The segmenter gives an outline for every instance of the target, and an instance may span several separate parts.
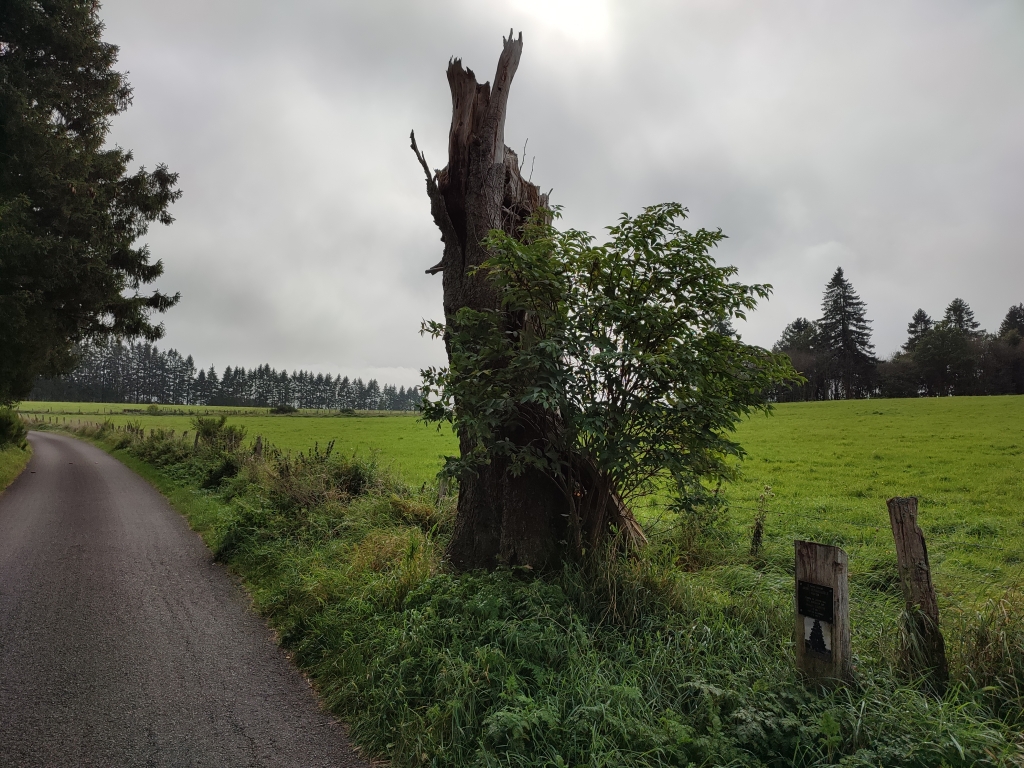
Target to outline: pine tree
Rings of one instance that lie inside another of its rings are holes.
[[[792,384],[781,388],[774,394],[777,401],[799,401],[820,399],[822,390],[822,382],[819,369],[821,368],[818,351],[819,341],[819,330],[816,322],[801,317],[788,324],[783,331],[779,339],[773,346],[773,352],[787,354],[794,368],[807,380],[801,384]]]
[[[816,323],[806,318],[798,318],[785,327],[779,339],[773,346],[773,351],[780,352],[796,351],[809,352],[815,349],[817,342],[818,329]]]
[[[924,335],[934,327],[934,322],[928,314],[923,309],[919,308],[914,314],[907,328],[908,340],[903,346],[904,351],[909,352],[913,352]]]
[[[175,190],[177,177],[163,166],[128,174],[132,153],[106,144],[111,118],[131,104],[131,88],[122,74],[114,70],[118,48],[102,40],[103,25],[98,16],[99,4],[90,0],[4,0],[0,12],[0,404],[27,396],[36,377],[71,372],[78,342],[112,337],[157,339],[163,328],[150,322],[151,312],[164,312],[178,300],[158,291],[143,296],[138,289],[156,280],[162,272],[161,262],[151,263],[147,246],[135,244],[153,221],[169,224],[172,220],[166,209],[181,194]]]
[[[845,278],[841,268],[837,268],[825,290],[822,305],[823,315],[817,324],[819,347],[825,358],[829,395],[832,400],[867,396],[871,390],[871,381],[876,361],[872,355],[873,347],[871,342],[870,321],[865,318],[866,306],[853,289],[852,284]]]
[[[1019,336],[1024,337],[1024,303],[1010,307],[1005,317],[1000,326],[999,333],[999,337],[1004,337],[1013,330],[1016,330]]]
[[[948,327],[968,336],[977,336],[982,334],[979,332],[980,324],[975,318],[973,311],[967,303],[962,298],[955,298],[946,308],[943,322]]]
[[[206,390],[204,400],[204,404],[209,405],[214,405],[218,404],[220,395],[220,381],[215,368],[212,364],[206,374]]]
[[[146,403],[155,402],[171,405],[221,405],[251,407],[267,407],[296,402],[289,393],[307,392],[302,406],[326,410],[338,410],[353,407],[353,383],[346,377],[323,374],[278,372],[266,364],[249,369],[227,366],[219,380],[215,366],[197,371],[193,356],[183,357],[175,348],[163,351],[147,343],[128,344],[110,340],[80,346],[74,351],[79,364],[73,371],[60,377],[37,379],[28,399],[37,401]],[[417,387],[406,388],[371,380],[365,387],[359,380],[360,408],[377,408],[387,410],[419,410],[420,395]]]

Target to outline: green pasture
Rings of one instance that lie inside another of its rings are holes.
[[[764,486],[770,486],[775,497],[767,499],[766,536],[781,557],[792,557],[792,539],[800,538],[839,545],[848,551],[854,581],[885,587],[895,576],[893,545],[885,500],[895,495],[919,497],[919,522],[926,535],[937,588],[946,598],[998,596],[1011,584],[1020,585],[1024,576],[1024,397],[1003,396],[930,399],[868,400],[782,404],[770,418],[759,417],[741,424],[737,436],[748,452],[740,480],[726,490],[736,522],[749,526]]]
[[[206,407],[170,406],[160,408],[160,415],[149,414],[145,405],[26,402],[19,409],[24,416],[74,425],[80,423],[100,423],[109,420],[119,427],[131,422],[147,430],[154,429],[175,430],[176,435],[192,430],[191,421],[194,415],[228,415],[228,423],[244,426],[248,440],[258,437],[282,450],[296,452],[305,451],[317,444],[322,451],[330,441],[335,441],[334,451],[365,456],[376,454],[386,464],[392,463],[408,482],[416,484],[433,481],[443,462],[443,455],[457,451],[455,440],[450,430],[438,430],[419,421],[416,414],[405,412],[358,412],[354,415],[306,411],[288,415],[270,415],[268,409],[243,409],[228,407]]]
[[[792,539],[801,538],[840,545],[850,553],[854,579],[884,586],[893,576],[892,545],[885,500],[894,495],[916,495],[920,501],[920,522],[927,536],[938,590],[949,600],[965,595],[989,597],[1022,580],[1024,569],[1024,397],[998,397],[846,401],[781,404],[770,417],[758,416],[739,424],[736,436],[748,453],[737,481],[722,490],[729,501],[732,535],[741,538],[747,533],[765,485],[775,494],[766,498],[766,555],[782,562],[791,557]],[[452,432],[422,424],[415,415],[362,413],[350,417],[309,412],[285,416],[270,416],[266,409],[167,407],[167,415],[148,415],[142,405],[23,402],[21,413],[55,420],[134,422],[146,429],[191,430],[189,413],[228,413],[229,422],[244,425],[251,440],[258,435],[283,450],[300,451],[335,440],[335,449],[349,455],[378,453],[385,463],[392,462],[408,481],[417,485],[433,480],[445,454],[457,450]]]
[[[1024,720],[1024,623],[1021,619],[1023,397],[790,404],[739,425],[738,437],[749,453],[737,480],[722,490],[729,503],[725,515],[670,516],[657,507],[639,509],[652,545],[630,557],[587,561],[535,580],[515,571],[454,575],[441,566],[453,514],[451,498],[439,505],[432,487],[422,488],[455,442],[410,417],[230,415],[254,434],[298,450],[334,438],[345,451],[378,451],[415,484],[411,488],[374,465],[265,457],[215,485],[208,479],[226,463],[218,448],[183,451],[167,430],[189,428],[187,415],[79,413],[36,413],[59,422],[130,420],[164,433],[146,437],[85,429],[81,435],[101,442],[168,494],[219,557],[241,576],[258,608],[362,748],[397,765],[641,766],[698,765],[1020,766],[1020,725]],[[855,684],[820,690],[808,689],[792,665],[793,538],[841,544],[851,556],[850,599]],[[901,635],[903,603],[884,500],[895,494],[917,494],[930,549],[953,685],[942,698],[931,695],[908,668]],[[366,478],[363,491],[311,503],[309,490],[350,477]],[[750,553],[750,524],[760,505],[766,514],[764,547]]]

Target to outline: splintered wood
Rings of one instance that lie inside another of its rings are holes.
[[[838,547],[797,540],[795,546],[796,579],[795,590],[795,624],[796,658],[798,668],[812,680],[824,682],[850,679],[852,672],[850,638],[847,553]]]

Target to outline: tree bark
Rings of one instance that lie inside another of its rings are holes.
[[[516,154],[504,144],[504,127],[509,89],[522,53],[522,35],[513,39],[511,30],[499,59],[493,83],[478,84],[472,70],[464,68],[460,59],[451,60],[446,72],[453,100],[447,166],[433,175],[412,134],[412,147],[424,170],[433,219],[440,230],[444,248],[441,262],[427,270],[428,275],[442,271],[445,319],[450,324],[463,306],[478,310],[500,310],[497,294],[484,273],[468,274],[489,257],[482,241],[493,228],[518,237],[533,212],[548,208],[548,197],[521,175]],[[525,566],[542,571],[558,564],[564,555],[569,503],[554,482],[535,469],[518,476],[510,475],[504,462],[494,461],[477,473],[461,476],[454,533],[447,553],[450,563],[459,570],[490,569],[500,565]],[[537,437],[523,432],[506,436],[522,445]],[[465,455],[471,448],[465,435],[460,434],[460,449]]]
[[[933,686],[940,694],[945,692],[949,677],[944,640],[940,630],[937,598],[932,581],[925,539],[917,520],[917,497],[896,497],[888,500],[887,504],[895,543],[902,590],[906,605],[908,659],[916,671],[926,671],[929,675]]]

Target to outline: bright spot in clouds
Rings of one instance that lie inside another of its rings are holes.
[[[610,4],[604,0],[511,0],[509,5],[512,10],[524,14],[528,21],[537,22],[549,31],[555,31],[576,43],[585,43],[600,42],[608,36],[610,25]]]

